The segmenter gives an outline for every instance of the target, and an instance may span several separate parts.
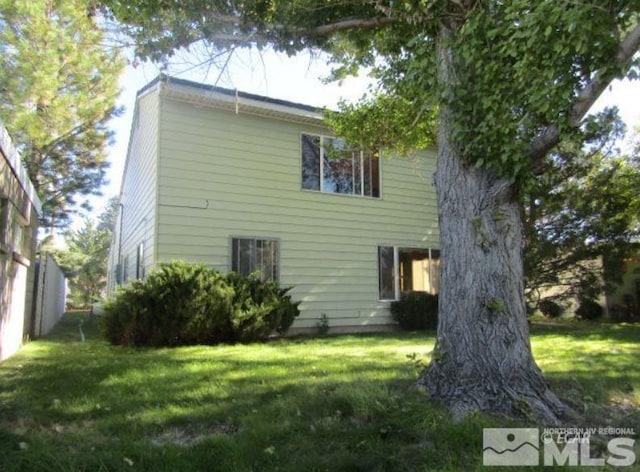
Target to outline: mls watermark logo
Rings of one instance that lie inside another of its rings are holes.
[[[488,466],[535,466],[539,464],[539,432],[537,428],[485,428],[483,431],[483,465]]]
[[[545,466],[590,466],[603,467],[607,465],[618,467],[632,466],[636,461],[635,446],[635,430],[631,428],[546,428],[542,432],[537,428],[484,428],[483,433],[483,466],[538,466],[541,462]],[[606,452],[592,456],[591,439],[594,435],[611,437],[607,443]]]

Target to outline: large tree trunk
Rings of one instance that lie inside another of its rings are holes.
[[[463,163],[452,133],[453,116],[449,107],[444,105],[440,108],[436,183],[438,200],[441,250],[441,276],[439,317],[437,339],[431,363],[419,381],[433,397],[442,400],[454,417],[460,418],[472,411],[479,411],[538,418],[548,423],[557,423],[565,411],[564,405],[550,390],[532,356],[526,314],[522,257],[523,233],[520,205],[512,184],[508,179],[497,177],[493,172]],[[447,43],[449,32],[445,31],[440,40],[438,49],[439,81],[452,84],[455,79],[451,49]]]

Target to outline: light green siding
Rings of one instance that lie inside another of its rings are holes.
[[[383,159],[381,166],[381,198],[356,197],[301,190],[301,133],[328,134],[323,128],[308,124],[197,105],[161,95],[159,130],[157,261],[180,259],[205,263],[224,271],[230,269],[230,237],[276,238],[279,242],[280,280],[283,285],[292,285],[295,298],[301,301],[302,314],[293,327],[314,327],[324,312],[329,318],[330,327],[389,324],[388,302],[378,302],[377,246],[382,245],[438,248],[437,214],[432,176],[436,159],[432,153],[423,153],[415,159]],[[152,197],[150,192],[145,209],[136,218],[148,218],[146,227],[151,227]]]
[[[128,282],[136,277],[137,250],[140,244],[144,244],[143,268],[145,273],[153,266],[155,259],[155,231],[157,208],[157,179],[158,119],[159,103],[157,94],[152,92],[138,97],[132,125],[131,134],[121,190],[119,212],[109,260],[109,291],[113,291],[117,264],[121,264],[121,270]]]

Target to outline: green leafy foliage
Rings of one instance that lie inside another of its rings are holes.
[[[402,294],[400,300],[392,302],[390,308],[393,318],[403,330],[433,330],[437,328],[438,304],[438,296],[422,292],[408,292]]]
[[[539,303],[538,307],[541,313],[545,316],[549,318],[558,318],[564,313],[565,309],[562,305],[551,299],[544,299]]]
[[[529,187],[529,191],[523,198],[524,217],[527,246],[524,256],[527,278],[526,282],[529,299],[535,305],[539,294],[551,289],[559,299],[576,298],[588,292],[591,297],[607,288],[606,284],[620,282],[622,274],[620,262],[635,250],[634,243],[640,235],[640,168],[637,151],[628,156],[617,150],[616,143],[624,134],[624,126],[618,119],[616,109],[611,109],[598,114],[590,119],[545,160],[546,172]],[[602,280],[602,265],[598,261],[602,258],[605,264],[606,278]]]
[[[319,336],[323,336],[328,334],[330,330],[330,326],[329,319],[326,313],[322,313],[320,317],[318,322],[316,324],[317,329]]]
[[[39,244],[39,251],[52,255],[63,271],[69,283],[68,305],[77,308],[86,308],[100,299],[103,291],[106,286],[107,260],[115,224],[114,220],[118,203],[118,198],[111,198],[108,203],[103,213],[98,216],[99,221],[95,222],[88,218],[83,219],[83,226],[77,229],[70,229],[64,232],[65,248],[58,247],[53,236],[47,236]]]
[[[456,32],[455,43],[457,76],[448,101],[454,114],[456,141],[463,143],[462,153],[469,162],[491,169],[498,174],[521,182],[531,178],[532,165],[527,150],[541,128],[554,124],[565,133],[576,124],[571,112],[577,93],[588,84],[595,70],[609,80],[620,71],[612,60],[616,55],[622,32],[634,18],[633,9],[607,1],[607,6],[590,2],[515,2],[484,2],[483,6],[467,12],[464,23]]]
[[[597,320],[603,316],[603,307],[596,301],[589,298],[585,298],[580,301],[580,304],[576,311],[576,317],[585,320]]]
[[[69,281],[71,304],[76,307],[86,307],[97,301],[106,285],[107,260],[112,236],[111,230],[101,229],[89,219],[85,219],[84,224],[80,229],[68,231],[65,238],[67,249],[53,254],[62,267]]]
[[[252,44],[260,48],[272,45],[278,50],[291,54],[306,48],[327,48],[336,40],[325,34],[305,34],[305,31],[327,23],[332,23],[348,17],[371,17],[380,16],[375,5],[365,2],[333,2],[329,4],[315,0],[299,0],[288,2],[260,1],[237,4],[224,0],[205,1],[197,0],[159,2],[155,0],[134,1],[122,0],[105,0],[98,3],[108,6],[107,16],[112,16],[128,27],[126,33],[135,40],[137,55],[157,61],[167,60],[180,48],[187,48],[195,42],[203,39],[216,45],[216,49],[231,49]],[[357,35],[349,38],[354,41],[358,40]]]
[[[401,98],[395,98],[385,94],[381,94],[374,97],[365,97],[357,104],[341,103],[339,112],[325,111],[325,119],[335,132],[349,142],[358,143],[364,148],[376,151],[380,149],[392,149],[403,155],[409,155],[420,149],[424,149],[435,144],[435,131],[436,109],[432,108],[422,110],[419,114],[415,116],[406,112],[411,109],[411,104],[408,100]]]
[[[240,276],[234,273],[222,274],[201,264],[193,264],[178,261],[162,264],[144,280],[136,280],[118,292],[115,297],[106,303],[101,321],[104,335],[111,343],[135,346],[167,346],[248,342],[266,339],[273,331],[284,335],[299,313],[298,303],[292,302],[287,288],[282,288],[275,282]]]
[[[43,205],[42,223],[47,226],[66,226],[72,212],[85,203],[84,195],[98,195],[107,170],[106,151],[113,134],[108,128],[108,120],[121,112],[114,106],[119,93],[118,78],[125,65],[118,48],[106,44],[106,34],[97,18],[94,2],[87,0],[0,0],[0,117],[12,136]]]
[[[232,272],[226,275],[226,280],[233,289],[233,296],[231,304],[232,316],[231,315],[232,337],[231,341],[248,342],[255,340],[263,339],[274,331],[280,334],[285,334],[295,319],[299,314],[298,303],[291,302],[291,297],[287,294],[290,288],[281,288],[276,281],[263,281],[259,278],[242,276],[236,273]]]

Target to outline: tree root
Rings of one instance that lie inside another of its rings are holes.
[[[418,386],[428,392],[431,398],[443,402],[455,420],[460,421],[472,413],[478,412],[531,421],[544,425],[557,426],[567,422],[574,423],[579,416],[550,390],[541,373],[533,371],[526,375],[521,375],[507,383],[486,375],[479,375],[475,378],[464,379],[455,375],[445,375],[433,362],[418,381]]]

